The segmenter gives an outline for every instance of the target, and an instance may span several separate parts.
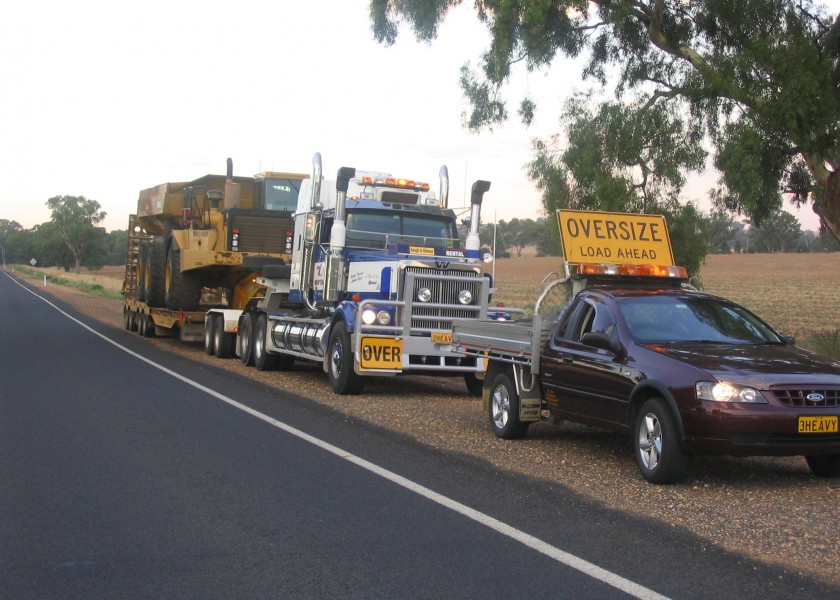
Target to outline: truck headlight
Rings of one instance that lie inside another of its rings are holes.
[[[389,325],[391,322],[391,315],[388,311],[384,310],[380,310],[376,315],[376,320],[378,324],[383,325]]]
[[[459,302],[464,305],[468,305],[471,304],[473,298],[472,293],[468,290],[463,290],[459,292],[458,297]]]
[[[695,386],[697,399],[721,402],[762,403],[767,403],[766,398],[762,395],[760,391],[750,387],[722,382],[697,382]]]
[[[423,287],[418,290],[417,295],[417,299],[421,302],[430,302],[432,295],[430,288]]]
[[[362,321],[365,325],[369,325],[373,324],[376,319],[376,311],[372,309],[365,309],[362,314]]]

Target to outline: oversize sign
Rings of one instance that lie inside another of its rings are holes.
[[[666,221],[662,215],[599,212],[559,209],[557,215],[563,251],[566,262],[571,264],[590,263],[610,263],[674,265]]]

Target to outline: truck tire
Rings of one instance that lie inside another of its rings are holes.
[[[518,439],[524,437],[531,422],[522,422],[519,418],[520,403],[518,393],[514,384],[511,379],[509,370],[496,374],[492,382],[489,409],[490,426],[496,436],[505,439]]]
[[[239,338],[239,348],[240,360],[243,365],[248,366],[254,365],[253,341],[254,341],[254,317],[253,313],[247,312],[243,314],[240,325]]]
[[[327,355],[328,367],[327,371],[329,380],[335,393],[346,395],[362,393],[364,381],[354,370],[354,357],[351,349],[350,336],[346,321],[338,321],[333,325],[331,334],[329,339]]]
[[[145,242],[140,244],[137,255],[136,276],[136,298],[141,301],[145,301],[146,294],[145,291],[145,275],[148,250],[148,243]]]
[[[254,364],[258,371],[272,371],[277,369],[277,356],[266,351],[267,319],[266,315],[260,314],[256,321],[254,329],[254,341],[253,346]]]
[[[155,329],[154,324],[152,320],[151,315],[144,313],[140,314],[140,320],[139,331],[143,337],[155,337]]]
[[[635,417],[633,431],[636,461],[644,478],[651,483],[664,484],[679,482],[686,477],[691,457],[681,447],[678,430],[674,416],[663,399],[655,397],[646,400]]]
[[[224,314],[215,315],[213,328],[214,340],[213,344],[214,348],[214,353],[217,358],[223,359],[230,358],[233,352],[234,336],[233,334],[225,331]]]
[[[166,259],[165,248],[163,239],[158,239],[151,243],[147,249],[145,264],[144,283],[144,296],[145,300],[150,306],[157,307],[163,306],[165,301],[165,281]]]
[[[465,373],[464,378],[465,383],[469,395],[476,397],[482,397],[484,380],[478,378],[475,373]]]
[[[205,316],[204,329],[204,350],[207,355],[211,355],[215,354],[215,334],[214,336],[215,320],[214,315],[208,315]]]
[[[166,264],[165,291],[165,301],[167,309],[188,311],[195,310],[199,306],[202,288],[201,281],[196,273],[187,272],[183,274],[180,269],[180,250],[172,246],[167,253]]]

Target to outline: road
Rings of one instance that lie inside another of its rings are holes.
[[[303,397],[278,392],[252,380],[162,351],[134,334],[116,331],[80,316],[62,302],[47,303],[0,272],[0,516],[0,598],[286,597],[291,598],[658,598],[824,598],[839,595],[837,588],[727,553],[668,525],[627,515],[541,481],[500,471],[478,460],[431,449],[398,434],[361,423]]]

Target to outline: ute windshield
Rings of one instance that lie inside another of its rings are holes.
[[[667,343],[671,342],[690,343],[758,344],[781,344],[785,342],[774,330],[746,309],[736,304],[717,298],[707,296],[664,295],[619,298],[619,308],[632,337],[639,343]]]
[[[357,211],[348,211],[346,225],[346,244],[351,247],[384,248],[390,244],[407,244],[437,247],[451,247],[454,240],[458,239],[457,230],[453,219],[434,215],[401,211]]]

